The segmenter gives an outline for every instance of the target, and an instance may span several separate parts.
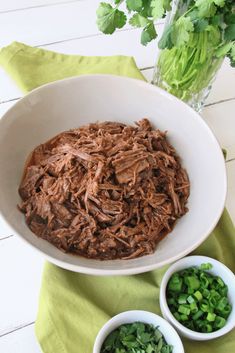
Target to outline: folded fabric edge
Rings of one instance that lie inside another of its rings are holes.
[[[44,305],[40,305],[40,310],[38,310],[34,328],[35,335],[43,353],[56,353],[54,352],[63,353],[68,353],[64,346],[63,342],[60,338],[59,333],[58,335],[56,327],[54,324],[51,315],[50,309],[48,306],[47,300],[40,289],[40,297],[39,302],[44,302]],[[53,342],[53,346],[52,346],[50,342]],[[45,271],[45,265],[44,268]]]
[[[64,67],[64,78],[78,76],[82,74],[98,74],[100,69],[104,73],[104,69],[102,66],[105,62],[105,68],[116,66],[116,74],[118,75],[131,77],[142,80],[146,80],[144,76],[137,67],[135,60],[132,56],[119,55],[103,56],[93,56],[71,55],[59,53],[45,49],[36,47],[33,47],[20,42],[13,42],[0,50],[0,65],[6,70],[9,75],[17,84],[22,91],[26,93],[41,85],[61,79],[61,75],[57,76],[56,72],[51,71],[51,65],[55,64],[55,68],[59,66],[63,69]],[[42,79],[39,73],[44,64],[49,73],[49,77],[48,80]],[[33,76],[36,81],[35,84],[31,84],[33,79],[29,79],[30,72],[27,74],[27,67],[31,69],[35,66],[35,72],[33,72]],[[27,65],[22,72],[22,63],[24,60]],[[20,52],[19,59],[17,54]],[[52,72],[55,77],[51,76]],[[70,67],[74,67],[72,71]],[[93,71],[89,69],[93,67]],[[100,63],[102,68],[99,68]]]

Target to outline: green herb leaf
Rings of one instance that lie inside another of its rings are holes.
[[[152,14],[153,18],[156,19],[162,18],[165,12],[164,5],[164,0],[153,0],[152,2],[151,0]]]
[[[126,21],[126,15],[121,11],[117,9],[112,7],[110,4],[102,2],[99,6],[96,13],[97,15],[97,24],[100,31],[106,34],[112,34],[117,28],[121,28],[125,25]]]
[[[143,16],[137,13],[135,14],[130,18],[129,23],[131,25],[134,27],[145,27],[149,22],[150,24],[150,20]]]
[[[218,27],[210,25],[206,28],[207,33],[208,31],[209,33],[209,40],[212,45],[215,46],[219,45],[219,44],[221,40],[221,33]]]
[[[206,19],[198,19],[198,20],[194,22],[194,28],[196,33],[199,33],[204,31],[209,24],[209,21]]]
[[[177,47],[183,46],[184,44],[188,42],[189,38],[189,33],[193,31],[194,27],[192,22],[190,18],[188,17],[180,17],[175,23],[172,30],[171,35],[171,39],[174,45]]]
[[[126,0],[126,3],[128,10],[133,11],[138,11],[142,9],[142,0]]]
[[[225,0],[213,0],[216,5],[220,7],[224,7],[225,5]]]
[[[146,25],[142,32],[141,37],[141,44],[146,45],[152,40],[156,38],[157,36],[157,35],[153,22],[150,22],[150,23]]]
[[[146,353],[153,353],[154,351],[154,349],[152,345],[150,344],[148,344],[146,351]]]
[[[217,1],[215,0],[196,0],[195,4],[199,11],[198,13],[200,18],[207,18],[212,17],[215,15],[216,11],[216,7],[214,1]]]
[[[173,45],[171,38],[171,34],[173,29],[173,26],[169,26],[164,32],[159,42],[158,41],[158,45],[159,49],[170,49],[174,46]]]
[[[165,15],[166,11],[170,11],[171,9],[171,0],[153,0],[151,1],[152,15],[154,19],[159,19],[163,17]]]
[[[226,24],[235,24],[235,13],[230,13],[225,15],[225,20]]]
[[[229,59],[230,59],[230,63],[232,67],[235,67],[235,43],[233,43],[233,45],[228,55]]]
[[[235,24],[233,24],[229,25],[225,30],[225,34],[224,35],[226,40],[235,40]]]

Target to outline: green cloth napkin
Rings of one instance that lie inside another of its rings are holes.
[[[139,79],[144,79],[144,77],[138,69],[134,60],[132,57],[124,56],[94,56],[94,57],[75,55],[66,55],[57,53],[39,48],[34,48],[18,42],[13,42],[12,44],[1,49],[0,54],[0,64],[17,84],[24,93],[28,92],[35,88],[47,83],[58,80],[74,76],[85,74],[111,74],[132,77]]]
[[[114,315],[126,310],[137,309],[147,310],[161,314],[158,302],[161,279],[167,267],[140,275],[113,277],[99,277],[80,274],[64,270],[46,262],[44,269],[40,296],[38,314],[35,327],[38,340],[44,353],[91,353],[95,338],[102,325]],[[133,58],[121,56],[103,57],[86,57],[65,55],[30,47],[20,43],[14,43],[0,51],[0,63],[18,84],[22,90],[26,92],[44,83],[70,76],[93,73],[110,73],[144,79],[142,75],[137,68]],[[227,265],[231,270],[235,272],[235,230],[227,211],[225,210],[217,226],[208,238],[194,253],[213,257]],[[230,353],[235,352],[235,329],[233,331],[221,338],[207,342],[199,342],[183,339],[186,353]]]

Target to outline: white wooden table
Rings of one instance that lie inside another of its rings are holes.
[[[33,46],[38,46],[63,53],[87,55],[104,55],[121,54],[134,56],[138,66],[147,78],[151,79],[157,52],[156,42],[144,47],[139,44],[139,30],[126,27],[111,36],[106,36],[100,33],[96,27],[95,12],[100,0],[0,0],[0,47],[10,44],[14,40],[21,41]],[[34,335],[34,324],[36,313],[43,259],[10,233],[4,221],[0,219],[0,353],[39,353],[40,349]],[[235,222],[235,78],[235,70],[231,69],[226,61],[220,71],[202,115],[217,137],[221,146],[227,149],[228,153],[227,158],[228,186],[227,208]],[[1,68],[0,71],[0,116],[23,95]],[[163,22],[158,24],[159,33],[163,27]]]

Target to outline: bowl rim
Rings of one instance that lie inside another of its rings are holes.
[[[176,353],[184,353],[184,347],[181,339],[178,333],[172,325],[167,320],[163,318],[159,315],[149,311],[145,310],[128,310],[120,313],[114,316],[107,321],[105,323],[100,329],[97,334],[94,342],[93,349],[92,353],[100,353],[99,344],[102,348],[102,345],[107,336],[114,330],[122,325],[135,322],[140,320],[135,319],[131,319],[132,315],[137,315],[141,316],[146,315],[151,319],[153,325],[159,325],[164,324],[171,333],[171,334],[177,342],[178,349]],[[114,323],[114,326],[110,332],[109,329]],[[142,321],[139,322],[146,322],[143,318]],[[164,333],[160,330],[164,337]]]
[[[50,262],[58,266],[71,271],[92,275],[107,276],[132,275],[147,272],[162,267],[165,265],[170,264],[184,257],[198,247],[209,235],[215,227],[223,211],[225,205],[227,190],[227,179],[225,162],[221,148],[217,139],[209,127],[199,114],[184,102],[164,90],[145,81],[129,77],[106,74],[90,74],[66,78],[48,83],[34,89],[20,99],[9,109],[5,112],[0,120],[0,125],[17,106],[39,92],[46,89],[65,85],[72,81],[92,80],[96,79],[101,80],[126,81],[135,82],[135,84],[147,90],[154,91],[169,100],[175,101],[180,105],[184,107],[185,112],[189,114],[191,119],[197,120],[200,125],[205,129],[212,140],[217,150],[217,160],[220,159],[221,168],[223,168],[223,180],[221,180],[221,204],[218,208],[213,221],[208,226],[200,240],[196,242],[190,247],[176,254],[169,259],[163,260],[161,262],[147,265],[142,264],[137,267],[132,268],[106,269],[99,269],[83,265],[79,265],[70,263],[65,260],[61,260],[53,256],[46,253],[34,245],[22,235],[9,223],[1,209],[0,210],[0,214],[8,226],[12,233],[17,235],[26,243]],[[106,260],[109,261],[116,261],[114,260]]]
[[[231,270],[225,265],[221,262],[213,258],[207,256],[197,255],[193,255],[184,257],[172,264],[164,274],[161,282],[160,289],[160,303],[161,311],[166,313],[166,315],[169,320],[176,329],[187,337],[198,340],[208,340],[220,337],[224,335],[230,331],[235,327],[235,320],[231,320],[230,322],[226,322],[225,326],[218,330],[210,333],[206,333],[194,331],[186,327],[177,320],[173,315],[170,310],[166,300],[166,287],[170,278],[172,274],[178,271],[177,269],[178,265],[182,265],[186,262],[191,260],[193,262],[196,260],[200,260],[201,263],[210,262],[221,268],[221,273],[227,273],[231,278],[234,287],[235,289],[235,276]],[[185,269],[195,265],[191,264],[185,265]],[[233,307],[235,306],[235,302],[233,303]],[[217,274],[222,277],[222,274]],[[235,307],[233,309],[235,314]],[[162,306],[164,308],[162,311]],[[210,272],[210,270],[207,271]]]

